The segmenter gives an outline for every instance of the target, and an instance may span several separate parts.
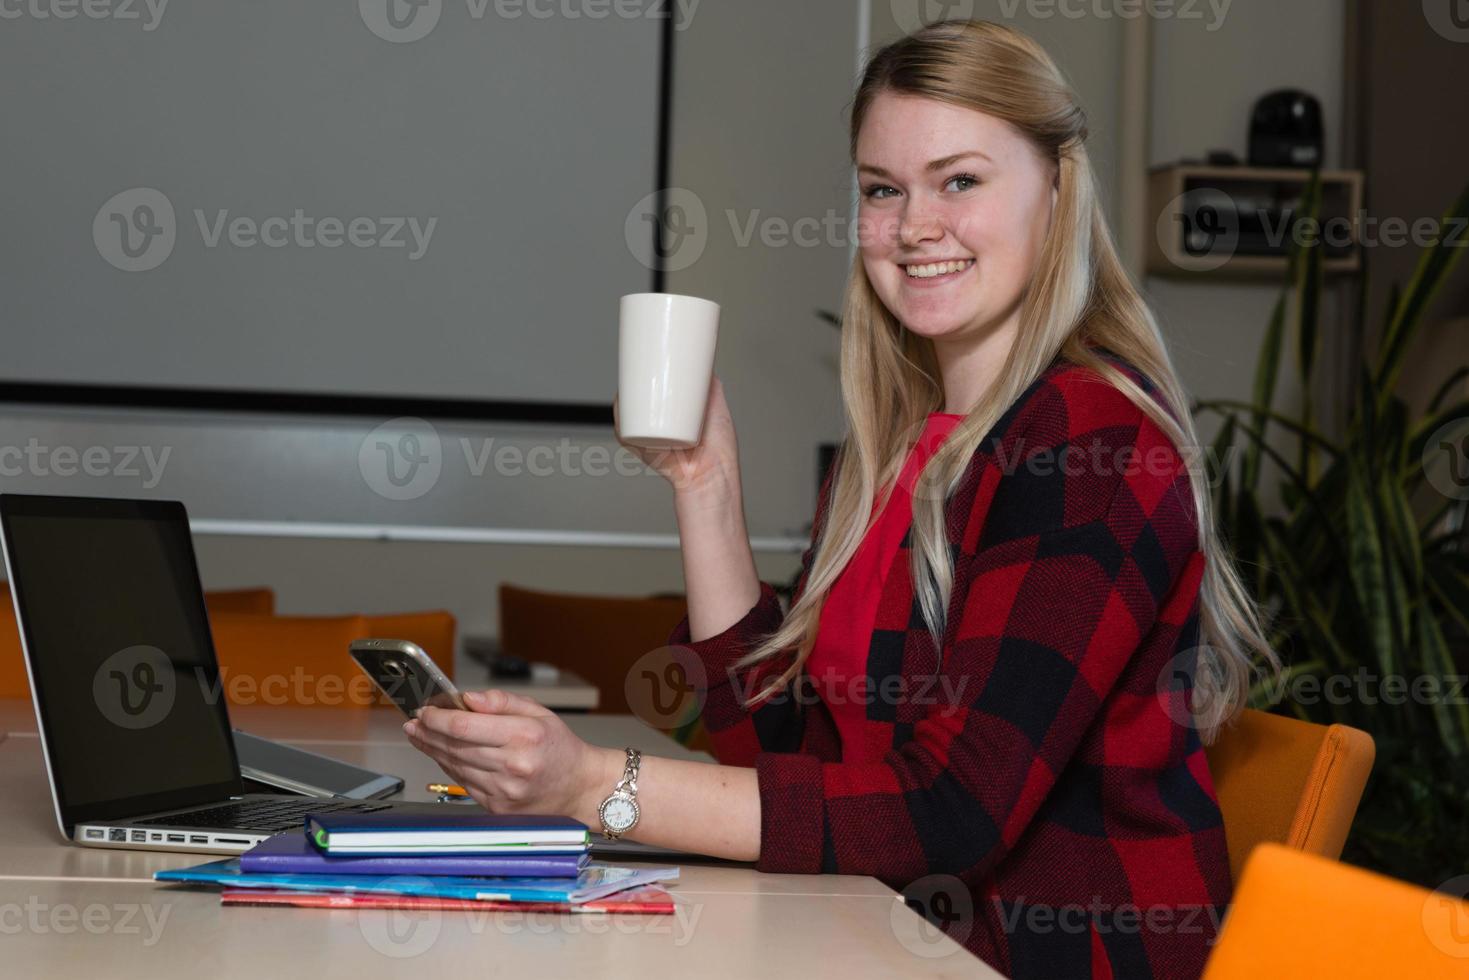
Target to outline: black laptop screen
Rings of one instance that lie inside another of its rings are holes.
[[[240,791],[239,775],[184,508],[178,503],[7,496],[0,498],[8,559],[48,758],[64,824],[132,815],[214,800]]]

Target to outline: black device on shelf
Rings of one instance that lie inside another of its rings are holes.
[[[1300,90],[1282,89],[1265,94],[1256,102],[1251,115],[1249,138],[1249,165],[1259,167],[1320,167],[1323,159],[1324,131],[1320,102],[1313,96]]]

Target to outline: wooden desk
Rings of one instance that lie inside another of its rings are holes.
[[[398,959],[414,970],[472,970],[475,976],[665,976],[677,971],[712,977],[746,977],[764,974],[829,976],[997,977],[996,973],[912,912],[880,881],[858,876],[768,875],[740,865],[686,864],[675,886],[679,913],[673,916],[528,915],[524,913],[398,912],[221,907],[215,891],[153,883],[153,871],[199,863],[204,856],[70,847],[60,840],[29,703],[0,700],[0,767],[0,943],[6,976],[138,978],[260,976],[269,979],[303,976],[362,980],[389,972]],[[406,799],[429,799],[424,784],[445,778],[435,765],[404,741],[396,712],[260,707],[230,712],[234,726],[404,777]],[[583,739],[607,746],[634,744],[668,757],[703,759],[628,716],[572,716],[565,720]]]
[[[470,690],[494,687],[526,695],[554,711],[589,711],[597,709],[600,699],[600,690],[571,671],[559,670],[556,680],[549,682],[536,682],[528,679],[514,680],[492,677],[486,662],[468,653],[465,649],[472,645],[482,648],[498,649],[498,641],[490,637],[466,636],[459,646],[454,665],[456,686],[463,690]]]
[[[487,688],[495,688],[524,695],[555,711],[589,711],[597,709],[600,700],[600,690],[570,671],[560,671],[555,681],[543,682],[492,678],[484,666],[470,661],[466,667],[456,667],[456,686],[463,690],[477,690]]]

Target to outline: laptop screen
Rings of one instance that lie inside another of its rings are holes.
[[[68,834],[77,822],[123,817],[223,799],[242,788],[185,510],[180,503],[7,495],[0,495],[6,557],[60,819]]]

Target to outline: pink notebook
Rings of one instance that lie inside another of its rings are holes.
[[[539,902],[514,902],[498,900],[475,900],[358,892],[348,893],[332,893],[277,890],[259,888],[227,889],[221,893],[221,904],[235,906],[280,906],[337,909],[376,909],[498,911],[547,911],[577,914],[590,913],[673,914],[674,906],[671,894],[660,885],[647,885],[576,905]]]

